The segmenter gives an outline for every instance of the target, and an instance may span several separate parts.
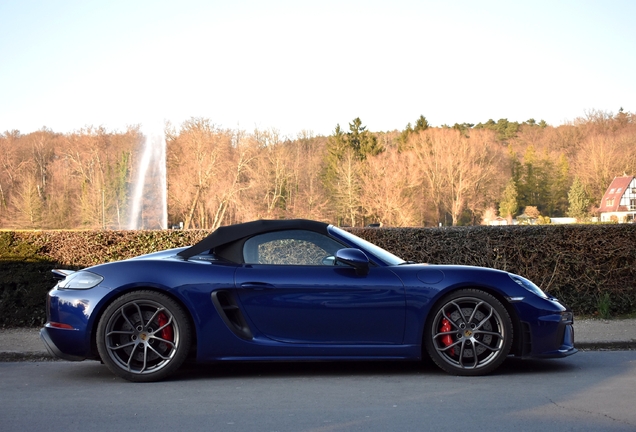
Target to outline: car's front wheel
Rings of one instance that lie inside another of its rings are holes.
[[[454,292],[445,297],[431,313],[425,330],[424,341],[427,352],[434,362],[446,372],[457,375],[483,375],[492,372],[505,360],[511,348],[513,337],[513,328],[510,316],[502,304],[493,296],[483,291],[474,289],[462,289]]]
[[[97,347],[102,360],[112,372],[125,379],[138,382],[147,382],[161,380],[178,369],[187,357],[191,342],[191,327],[187,316],[182,307],[167,295],[152,291],[136,291],[121,296],[107,307],[100,319],[97,330]]]

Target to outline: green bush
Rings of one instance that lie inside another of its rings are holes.
[[[596,314],[607,316],[636,312],[636,225],[555,225],[500,227],[400,228],[349,228],[350,231],[408,260],[438,264],[464,264],[496,268],[519,274],[532,280],[548,292],[564,301],[578,314]],[[38,231],[0,232],[0,327],[37,326],[45,322],[45,296],[55,283],[50,273],[53,268],[77,269],[101,263],[123,259],[164,249],[192,245],[209,233],[207,231]]]

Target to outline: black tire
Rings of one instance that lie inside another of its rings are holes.
[[[475,289],[463,289],[451,293],[445,297],[431,310],[424,333],[425,348],[431,359],[443,370],[454,375],[469,376],[484,375],[492,372],[505,360],[511,349],[513,338],[513,328],[511,318],[504,306],[493,296],[483,291]]]
[[[130,381],[139,382],[149,382],[161,380],[177,370],[187,357],[192,339],[190,322],[183,308],[167,295],[152,291],[135,291],[121,296],[108,306],[101,317],[97,329],[97,346],[100,357],[109,369],[118,376]]]

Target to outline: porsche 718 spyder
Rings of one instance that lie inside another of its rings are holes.
[[[547,358],[564,357],[575,353],[572,312],[526,278],[503,271],[473,266],[416,264],[406,261],[342,229],[323,223],[305,220],[262,220],[219,228],[197,244],[90,267],[79,271],[53,270],[59,282],[47,295],[47,322],[39,333],[50,353],[62,359],[77,361],[88,359],[101,360],[114,374],[131,381],[159,381],[177,370],[187,358],[201,362],[235,361],[420,360],[428,356],[443,370],[454,375],[482,375],[494,371],[509,355]]]

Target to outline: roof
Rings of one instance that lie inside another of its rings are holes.
[[[614,179],[606,191],[601,201],[599,211],[600,213],[607,212],[625,211],[628,209],[622,208],[624,209],[619,208],[621,199],[627,190],[634,177],[635,176],[622,176],[620,177],[615,177]]]
[[[328,224],[320,222],[302,219],[295,219],[291,220],[262,220],[220,227],[202,240],[189,248],[184,250],[177,254],[185,260],[199,254],[213,249],[220,246],[262,233],[285,230],[295,229],[312,231],[327,234],[327,230]]]

